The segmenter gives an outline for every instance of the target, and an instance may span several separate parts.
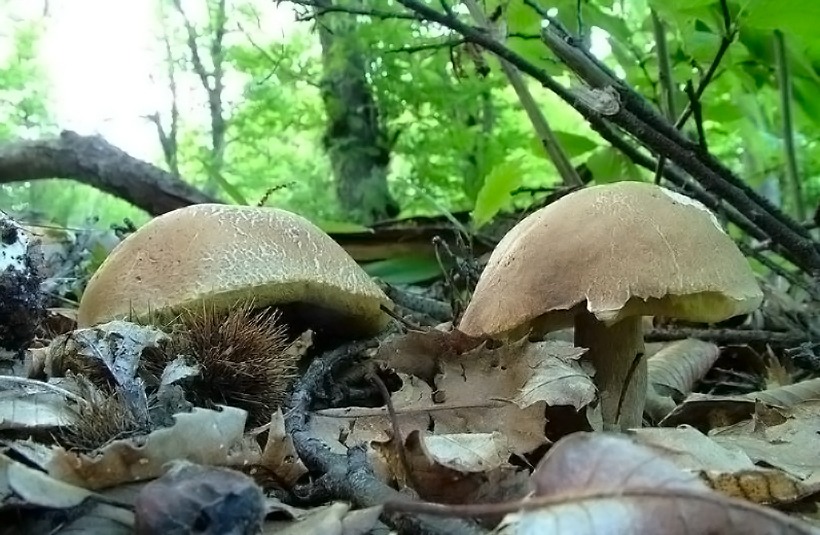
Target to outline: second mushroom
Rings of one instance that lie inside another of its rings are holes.
[[[570,194],[528,216],[505,235],[492,254],[457,328],[465,334],[511,340],[528,334],[538,337],[557,329],[574,326],[574,345],[588,349],[586,356],[595,368],[594,381],[599,390],[604,429],[625,429],[641,426],[646,394],[647,372],[641,316],[662,316],[700,322],[716,322],[755,310],[762,302],[762,294],[748,262],[708,208],[687,197],[652,184],[628,181],[589,187]]]

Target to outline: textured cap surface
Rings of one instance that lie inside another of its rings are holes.
[[[379,309],[382,303],[389,306],[390,302],[378,286],[335,241],[308,220],[296,214],[275,208],[210,204],[197,204],[167,213],[153,219],[117,246],[92,277],[82,297],[78,313],[78,325],[88,326],[133,315],[142,319],[149,313],[177,312],[205,298],[219,310],[232,306],[240,299],[253,298],[257,306],[293,303],[304,303],[340,313],[352,334],[373,334],[385,327],[390,318]]]
[[[590,187],[574,192],[531,214],[505,235],[492,254],[458,327],[469,336],[497,335],[521,330],[535,320],[557,326],[569,323],[578,306],[583,306],[601,321],[613,322],[630,315],[664,315],[692,321],[714,322],[754,310],[762,302],[762,293],[746,260],[711,212],[697,201],[652,184],[627,181]]]

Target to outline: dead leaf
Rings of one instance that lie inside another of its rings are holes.
[[[483,340],[470,337],[458,330],[444,331],[437,329],[432,329],[425,331],[410,331],[406,333],[390,336],[380,346],[377,351],[376,360],[384,363],[388,366],[409,375],[417,376],[432,384],[437,368],[438,361],[445,358],[452,358],[481,345]]]
[[[790,407],[798,404],[802,402],[820,399],[820,378],[816,378],[784,386],[746,394],[739,397],[752,400],[758,400],[768,404],[776,405],[782,407]]]
[[[502,492],[513,486],[526,489],[527,473],[517,469],[508,463],[508,455],[501,453],[508,451],[507,439],[499,433],[485,434],[476,433],[452,435],[437,435],[415,431],[406,439],[404,447],[412,477],[408,476],[395,450],[395,441],[385,444],[375,444],[374,448],[389,460],[387,464],[391,475],[402,486],[410,486],[425,500],[443,503],[475,503],[502,498]]]
[[[387,442],[393,437],[392,427],[385,407],[368,408],[354,407],[320,410],[309,422],[312,434],[323,440],[334,452],[345,453],[348,447],[357,444],[375,442]],[[405,438],[413,431],[427,429],[430,425],[430,416],[427,411],[439,409],[432,401],[432,388],[421,379],[400,373],[399,377],[402,381],[402,387],[391,396],[392,403],[399,414],[398,421],[400,431]]]
[[[779,470],[756,468],[734,472],[703,471],[698,474],[707,484],[711,488],[728,496],[745,500],[760,504],[779,506],[791,504],[817,493],[818,487],[806,485],[789,475]]]
[[[670,412],[687,394],[691,393],[694,384],[706,374],[720,355],[720,350],[715,344],[695,339],[687,339],[667,344],[647,361],[648,371],[648,389],[645,412],[655,421],[659,421]]]
[[[382,510],[381,505],[358,510],[352,510],[349,504],[335,502],[329,505],[305,511],[296,521],[268,521],[263,525],[262,534],[269,535],[359,535],[372,532],[377,523]]]
[[[289,489],[308,471],[298,456],[291,438],[286,432],[283,415],[280,407],[273,416],[268,431],[267,441],[260,458],[259,465],[260,466],[276,475],[278,480],[285,484]]]
[[[533,475],[534,496],[525,510],[507,516],[496,532],[506,534],[543,533],[571,533],[575,535],[606,533],[660,533],[671,535],[697,533],[713,533],[746,535],[769,534],[818,534],[819,530],[772,509],[726,497],[711,490],[695,475],[686,473],[650,449],[622,436],[593,433],[575,433],[558,441],[542,460]]]
[[[709,436],[717,443],[726,447],[736,448],[745,452],[755,464],[761,464],[780,469],[801,480],[820,481],[820,463],[818,433],[820,429],[820,401],[810,401],[777,411],[781,418],[755,416],[742,422],[712,431]]]
[[[45,383],[41,389],[34,382],[29,385],[21,384],[14,388],[10,388],[0,391],[0,430],[11,429],[33,431],[49,429],[68,424],[74,420],[75,415],[66,404],[66,399],[64,395],[49,388]]]
[[[40,471],[13,460],[4,455],[0,454],[0,505],[9,505],[13,502],[21,504],[60,509],[76,507],[92,495],[90,491],[55,479]]]
[[[170,461],[180,459],[216,466],[229,466],[258,460],[258,452],[248,451],[243,436],[246,412],[237,408],[223,406],[221,411],[196,408],[190,413],[181,413],[174,416],[175,424],[171,427],[159,429],[144,437],[111,442],[101,450],[92,454],[84,454],[57,447],[50,448],[29,443],[15,443],[10,445],[14,450],[40,466],[51,476],[62,481],[85,488],[97,490],[124,483],[155,478],[164,473],[163,465]]]
[[[483,346],[456,358],[441,360],[435,386],[446,396],[446,401],[439,405],[440,410],[433,414],[435,434],[500,432],[509,439],[509,453],[524,454],[545,443],[544,429],[546,422],[544,411],[546,406],[570,406],[578,410],[595,400],[596,390],[589,376],[578,361],[585,350],[563,342],[556,341],[531,343],[524,339],[490,350]]]
[[[681,469],[692,471],[711,471],[732,472],[755,468],[752,461],[741,449],[722,446],[703,433],[689,426],[682,426],[677,428],[642,428],[629,431],[640,443],[653,449],[659,454],[675,463]]]

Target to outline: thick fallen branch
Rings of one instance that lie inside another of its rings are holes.
[[[160,168],[131,156],[99,136],[83,136],[71,131],[63,131],[58,137],[36,140],[23,140],[0,144],[0,183],[56,178],[72,179],[123,199],[155,216],[191,204],[220,201],[208,196]]]
[[[314,396],[330,379],[333,372],[359,358],[362,352],[377,345],[374,339],[343,346],[316,358],[296,384],[285,411],[285,425],[300,458],[308,469],[318,477],[309,495],[326,499],[349,500],[359,507],[369,507],[383,504],[388,501],[406,498],[403,494],[383,483],[375,477],[364,450],[360,447],[351,447],[346,455],[332,452],[322,440],[311,435],[309,428],[309,416]],[[478,535],[486,532],[468,521],[402,513],[386,513],[384,520],[401,533],[433,535]]]

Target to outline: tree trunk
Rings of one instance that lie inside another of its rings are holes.
[[[376,103],[367,81],[367,60],[356,39],[356,21],[347,13],[324,13],[320,6],[317,10],[318,29],[322,50],[324,71],[322,83],[322,94],[327,116],[327,127],[323,141],[331,162],[338,199],[342,208],[353,219],[363,224],[394,217],[398,214],[399,208],[389,191],[387,177],[390,155],[390,143],[381,123]],[[326,0],[322,3],[326,8],[332,5],[333,0]]]

